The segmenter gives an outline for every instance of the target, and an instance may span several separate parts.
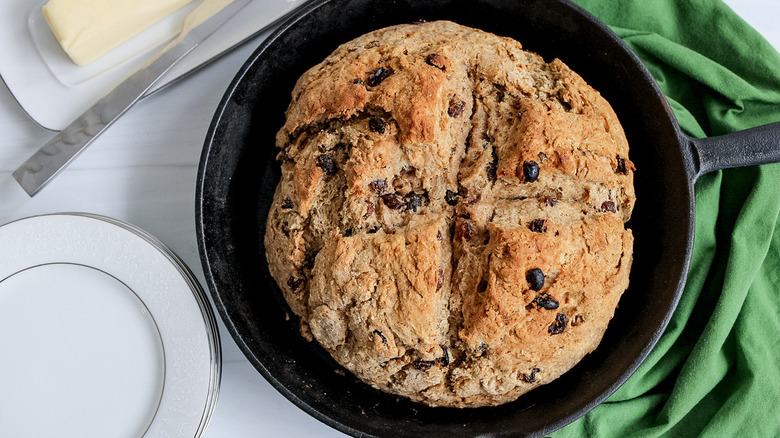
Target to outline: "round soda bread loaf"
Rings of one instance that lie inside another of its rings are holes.
[[[472,407],[502,404],[562,375],[597,346],[629,282],[633,237],[625,226],[634,206],[633,169],[624,132],[610,105],[558,58],[546,63],[539,55],[523,50],[517,41],[445,21],[394,26],[371,32],[341,46],[297,81],[284,125],[276,136],[282,173],[266,225],[265,246],[270,269],[291,308],[300,319],[302,336],[316,340],[342,365],[372,387],[434,406]]]

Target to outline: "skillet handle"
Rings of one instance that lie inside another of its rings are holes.
[[[743,167],[771,163],[780,162],[780,122],[761,126],[720,136],[699,139],[687,137],[693,155],[694,165],[694,181],[704,174],[712,171],[738,167]]]

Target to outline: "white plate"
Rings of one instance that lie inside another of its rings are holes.
[[[41,8],[45,1],[37,0],[0,0],[0,76],[19,104],[31,118],[47,129],[61,130],[103,96],[130,75],[176,35],[183,19],[200,1],[194,1],[87,66],[79,67],[72,63],[57,42],[42,15]],[[235,46],[266,29],[305,1],[303,0],[254,0],[220,29],[202,43],[161,78],[149,94],[199,68]]]
[[[62,214],[28,218],[0,226],[0,349],[3,358],[0,362],[0,436],[21,438],[51,436],[74,437],[200,437],[205,430],[217,400],[221,371],[221,354],[215,320],[203,290],[183,263],[157,240],[137,228],[112,219],[92,215]]]

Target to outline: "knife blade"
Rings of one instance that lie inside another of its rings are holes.
[[[184,19],[182,30],[174,40],[152,58],[141,68],[97,102],[36,152],[11,174],[30,197],[34,196],[115,121],[142,97],[167,71],[225,23],[252,0],[204,0]]]

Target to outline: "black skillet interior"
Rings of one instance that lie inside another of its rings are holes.
[[[585,414],[617,389],[644,359],[661,334],[682,290],[692,239],[692,182],[687,178],[677,125],[662,95],[636,57],[608,29],[578,7],[564,0],[320,0],[309,5],[289,20],[250,57],[225,94],[205,142],[198,183],[197,228],[202,260],[212,296],[227,327],[250,361],[285,396],[313,416],[342,431],[357,436],[413,436],[426,438],[460,436],[511,436],[550,432]],[[274,136],[281,125],[295,79],[342,43],[376,28],[419,20],[445,19],[517,39],[528,49],[539,53],[548,60],[559,57],[606,97],[618,114],[631,144],[631,158],[638,168],[635,179],[638,201],[630,225],[636,238],[631,284],[599,348],[561,378],[503,406],[473,409],[430,408],[373,390],[337,365],[319,345],[302,340],[294,318],[267,270],[262,243],[265,218],[279,175]]]

